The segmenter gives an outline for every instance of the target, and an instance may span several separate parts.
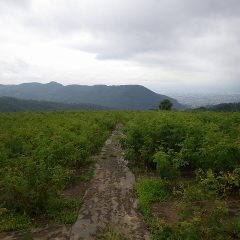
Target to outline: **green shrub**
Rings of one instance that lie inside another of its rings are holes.
[[[145,179],[143,178],[138,180],[135,187],[137,195],[139,199],[139,205],[140,209],[146,214],[149,213],[149,204],[152,202],[163,202],[167,200],[169,196],[168,187],[168,183],[166,180],[156,179]]]
[[[52,212],[52,218],[57,219],[59,223],[73,222],[76,217],[76,209],[65,210],[61,212],[60,209],[53,214],[56,205],[58,206],[56,199],[61,199],[61,194],[68,183],[74,179],[75,169],[81,166],[90,164],[89,157],[97,152],[106,140],[117,122],[118,113],[99,111],[81,111],[77,112],[22,113],[12,113],[0,114],[0,196],[0,206],[7,209],[12,217],[8,220],[10,225],[4,222],[5,227],[13,230],[15,224],[16,228],[24,228],[25,224],[13,223],[15,216],[24,216],[24,219],[30,219],[41,216],[45,216],[48,220],[48,214]],[[88,179],[92,176],[88,173]]]
[[[161,178],[173,179],[179,176],[180,171],[179,170],[179,165],[178,167],[176,160],[174,163],[174,161],[171,157],[171,152],[167,153],[166,153],[163,151],[159,151],[155,153],[153,157],[153,162],[156,163],[156,170]]]

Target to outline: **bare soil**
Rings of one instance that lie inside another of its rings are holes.
[[[168,223],[172,224],[176,224],[177,223],[179,219],[178,214],[178,210],[175,202],[171,201],[173,202],[153,203],[151,204],[150,209],[152,216],[156,218],[157,219],[162,219]],[[233,200],[227,200],[228,206],[228,216],[230,219],[236,217],[240,212],[240,200],[235,200],[231,199]],[[209,209],[213,208],[214,206],[214,202],[210,200],[206,200],[204,201],[195,201],[189,202],[189,207],[200,207],[202,211],[202,215],[203,214]]]
[[[107,225],[111,225],[115,230],[115,231],[120,233],[122,239],[130,240],[137,239],[149,239],[147,230],[141,215],[137,210],[137,201],[134,196],[133,189],[135,182],[135,176],[129,169],[127,166],[127,161],[124,160],[122,150],[119,144],[118,138],[121,136],[121,127],[118,126],[104,146],[98,159],[94,176],[84,198],[84,203],[79,214],[78,220],[76,222],[72,227],[70,237],[71,240],[91,239],[92,240],[100,238],[99,234],[105,229]]]

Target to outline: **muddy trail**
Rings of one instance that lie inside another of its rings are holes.
[[[118,126],[104,145],[97,161],[95,173],[90,186],[85,195],[84,199],[84,203],[82,207],[76,223],[72,227],[70,240],[87,239],[100,239],[106,230],[106,227],[109,226],[120,235],[119,239],[148,239],[146,228],[144,225],[141,215],[136,210],[137,203],[133,193],[133,189],[135,181],[135,177],[127,166],[127,162],[124,160],[122,151],[118,141],[121,134],[121,128]]]
[[[119,139],[122,133],[121,131],[121,127],[119,124],[104,145],[101,151],[96,157],[96,167],[94,175],[84,196],[84,202],[81,208],[76,222],[71,226],[54,226],[32,231],[31,235],[32,239],[41,240],[49,239],[62,240],[93,240],[97,239],[134,240],[146,240],[150,238],[145,225],[142,216],[137,209],[137,201],[134,195],[133,190],[135,182],[135,177],[134,175],[127,166],[127,162],[123,157],[123,152],[119,143]],[[12,233],[4,236],[0,234],[0,239],[8,240],[13,239],[20,239],[17,233]]]

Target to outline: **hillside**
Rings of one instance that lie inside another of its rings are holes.
[[[4,96],[13,97],[21,99],[25,99],[40,100],[57,102],[74,103],[87,103],[94,104],[116,109],[143,109],[156,108],[161,100],[166,98],[170,99],[173,103],[173,107],[180,109],[185,108],[176,100],[167,96],[158,94],[142,86],[138,85],[126,85],[116,86],[96,85],[92,86],[80,85],[70,85],[64,86],[55,82],[51,82],[46,84],[34,83],[27,83],[16,85],[0,85],[0,96]]]
[[[89,109],[94,110],[106,109],[108,108],[104,107],[98,105],[88,104],[84,104],[76,103],[78,104],[71,103],[73,104],[67,103],[60,103],[44,101],[28,100],[18,99],[10,97],[0,97],[0,112],[10,112],[31,111],[43,111],[64,110],[87,110]]]
[[[224,103],[212,106],[210,106],[210,109],[217,111],[227,111],[225,112],[232,111],[240,111],[240,102],[238,103]]]
[[[196,108],[195,110],[208,111],[213,111],[230,112],[236,112],[240,111],[240,102],[238,103],[223,103],[215,105],[212,105],[205,107]]]

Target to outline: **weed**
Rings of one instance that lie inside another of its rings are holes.
[[[114,228],[111,224],[107,224],[107,225],[101,232],[98,237],[99,240],[122,240],[122,237],[119,231]]]

